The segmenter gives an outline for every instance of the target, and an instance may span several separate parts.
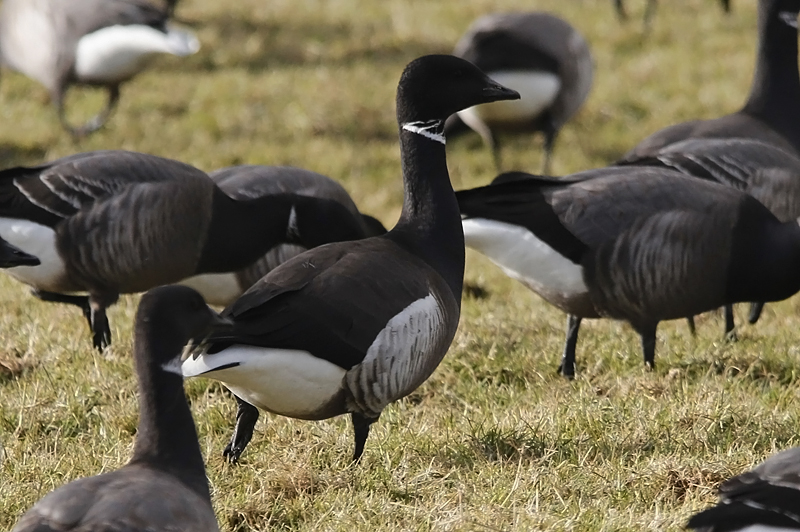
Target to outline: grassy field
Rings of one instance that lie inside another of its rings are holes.
[[[486,299],[465,297],[459,334],[439,370],[416,393],[389,408],[374,427],[361,465],[350,468],[351,429],[346,418],[314,423],[263,415],[241,466],[223,464],[221,453],[232,429],[236,405],[220,386],[200,379],[186,383],[204,451],[218,519],[224,531],[274,530],[679,530],[690,514],[713,502],[716,484],[780,449],[798,444],[800,382],[798,298],[768,307],[758,326],[740,328],[738,343],[723,342],[721,315],[701,316],[696,339],[680,321],[659,327],[656,372],[644,372],[637,337],[627,326],[612,322],[586,322],[578,346],[578,379],[569,383],[555,375],[566,318],[477,255],[469,253],[465,279],[488,290]],[[540,8],[562,15],[585,34],[596,58],[595,86],[584,109],[564,130],[556,148],[553,171],[562,174],[607,164],[653,130],[684,119],[717,116],[738,109],[747,95],[755,51],[755,0],[735,1],[733,16],[724,17],[714,0],[662,2],[650,35],[643,35],[639,19],[645,0],[628,1],[632,21],[620,26],[609,0],[391,0],[184,0],[177,13],[197,30],[203,49],[185,62],[166,58],[124,88],[121,104],[107,129],[77,145],[61,131],[43,88],[20,75],[4,72],[0,84],[0,165],[30,164],[80,151],[121,148],[172,157],[208,170],[232,164],[292,164],[328,174],[344,184],[362,210],[392,226],[400,211],[402,188],[393,101],[402,66],[418,55],[448,51],[473,19],[489,11]],[[115,343],[105,355],[94,354],[82,315],[75,309],[34,301],[25,287],[3,276],[0,286],[0,531],[9,529],[23,511],[50,490],[70,480],[117,468],[130,456],[137,418],[131,363],[131,328],[137,297],[125,297],[110,313]],[[447,151],[455,188],[485,184],[495,175],[490,154],[471,136],[452,140]],[[510,138],[504,155],[507,168],[540,169],[540,139]],[[69,99],[75,119],[88,116],[102,104],[99,92],[79,91]]]

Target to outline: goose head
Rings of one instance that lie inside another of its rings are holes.
[[[20,266],[35,266],[40,265],[40,260],[36,257],[25,252],[2,239],[0,239],[0,268],[10,268]]]
[[[466,60],[449,55],[427,55],[414,60],[406,66],[399,83],[397,95],[397,110],[398,120],[401,124],[413,122],[444,121],[448,116],[471,106],[502,100],[520,99],[520,94],[495,82],[474,65]]]

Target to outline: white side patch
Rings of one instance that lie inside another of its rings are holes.
[[[203,274],[195,276],[182,280],[179,284],[190,287],[198,291],[209,305],[227,306],[240,296],[244,291],[239,284],[237,277],[235,273],[214,273],[210,274]]]
[[[561,87],[561,82],[559,77],[551,73],[515,71],[501,71],[488,73],[493,80],[504,86],[515,90],[520,93],[520,99],[494,102],[471,107],[458,112],[459,117],[472,129],[479,132],[480,126],[476,125],[477,120],[490,125],[497,124],[514,124],[533,120],[554,102]]]
[[[124,81],[136,74],[146,67],[147,63],[155,54],[164,53],[181,56],[193,54],[199,49],[199,43],[194,35],[182,30],[170,29],[166,34],[147,25],[117,25],[100,29],[81,38],[77,46],[75,60],[75,72],[80,80],[103,83],[112,83]]]
[[[0,237],[29,254],[36,256],[42,263],[37,266],[20,266],[4,270],[15,278],[25,283],[40,289],[60,292],[59,284],[65,276],[65,266],[57,251],[54,231],[48,227],[30,221],[10,218],[0,218]]]
[[[391,402],[411,392],[425,380],[437,364],[431,364],[430,359],[434,357],[440,358],[445,354],[434,351],[442,342],[444,316],[438,301],[432,293],[423,298],[416,300],[388,321],[386,325],[378,334],[369,348],[363,362],[347,372],[346,381],[358,409],[364,414],[375,417]]]
[[[497,221],[480,218],[462,220],[466,246],[474,249],[485,255],[504,270],[508,276],[518,280],[547,299],[549,294],[558,299],[569,298],[583,294],[588,291],[583,279],[583,268],[564,257],[524,227]]]
[[[758,524],[754,524],[737,530],[740,532],[797,532],[799,528],[793,528],[775,527],[767,525]]]
[[[194,359],[190,357],[182,364],[183,376],[188,377],[202,375],[222,382],[239,397],[252,404],[270,412],[291,417],[306,417],[311,415],[341,391],[345,370],[337,365],[316,357],[305,351],[236,345],[211,355],[201,355]],[[238,363],[238,365],[218,370],[214,369]]]
[[[445,144],[447,143],[443,133],[439,132],[443,126],[442,120],[433,120],[431,121],[422,121],[403,123],[402,129],[421,135],[426,138]]]

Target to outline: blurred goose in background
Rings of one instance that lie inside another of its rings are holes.
[[[657,0],[647,0],[643,19],[644,27],[649,30],[652,18],[656,11],[657,7]],[[625,21],[628,17],[625,9],[623,0],[614,0],[614,3],[618,17],[621,21]],[[730,0],[720,0],[720,3],[725,13],[731,13],[731,7]]]
[[[492,150],[496,166],[500,171],[501,161],[499,133],[513,131],[542,132],[544,136],[544,151],[543,172],[548,174],[554,144],[559,131],[583,104],[591,88],[593,76],[592,58],[586,40],[567,22],[553,15],[542,12],[500,13],[486,15],[476,20],[456,45],[454,54],[475,64],[494,80],[519,92],[522,97],[517,101],[506,101],[476,106],[460,111],[457,117],[450,118],[446,127],[447,135],[458,130],[461,122],[478,133]]]
[[[164,53],[179,56],[187,56],[198,51],[199,43],[195,36],[185,31],[169,27],[168,20],[174,1],[168,6],[158,7],[146,0],[4,0],[0,8],[0,59],[5,66],[40,82],[49,92],[63,127],[77,138],[91,133],[103,126],[118,101],[121,85],[143,70],[153,56]],[[73,84],[105,87],[108,93],[108,101],[104,110],[82,126],[74,127],[68,123],[64,106],[66,91]]]
[[[159,285],[175,283],[202,273],[230,274],[252,264],[278,243],[291,243],[310,248],[324,243],[364,238],[362,226],[338,201],[291,194],[277,194],[251,199],[235,200],[224,193],[204,172],[178,161],[127,151],[102,151],[77,154],[35,167],[19,167],[0,171],[0,237],[41,260],[41,266],[22,266],[6,270],[10,275],[33,287],[42,300],[80,305],[92,329],[94,346],[101,349],[110,343],[110,330],[105,311],[123,293],[141,292]],[[75,292],[88,292],[88,297],[71,294]]]
[[[781,223],[766,207],[749,195],[734,188],[687,176],[670,169],[642,167],[610,167],[583,172],[559,179],[539,177],[519,172],[500,175],[492,185],[456,192],[461,211],[466,245],[487,256],[508,274],[569,315],[565,347],[559,372],[566,377],[574,377],[575,348],[581,319],[602,317],[628,321],[640,336],[646,366],[654,367],[656,328],[660,321],[687,317],[739,301],[775,301],[785,299],[800,290],[800,228],[796,222]]]
[[[726,481],[719,488],[719,503],[714,507],[698,513],[689,520],[687,528],[705,532],[788,532],[800,530],[800,448],[796,447],[781,452],[767,459],[751,471],[741,474]]]
[[[796,154],[800,154],[800,75],[798,71],[798,50],[797,17],[800,10],[800,0],[760,0],[758,7],[758,23],[759,39],[756,66],[749,97],[743,108],[737,112],[716,119],[689,121],[670,126],[647,137],[625,155],[620,162],[633,162],[644,157],[653,156],[661,149],[670,144],[692,138],[749,138],[773,145]]]
[[[248,200],[276,194],[294,194],[338,202],[343,206],[342,216],[351,216],[349,223],[356,227],[359,238],[386,234],[386,229],[376,218],[360,213],[350,196],[340,184],[328,177],[311,171],[295,167],[246,165],[220,169],[209,175],[228,196],[238,200]],[[232,273],[216,274],[206,274],[190,278],[180,283],[197,289],[210,304],[226,306],[231,304],[251,286],[277,266],[309,248],[298,244],[278,243],[262,257],[245,268]],[[320,220],[324,224],[341,223],[338,219]]]
[[[353,422],[355,447],[353,461],[360,459],[370,429],[385,407],[414,391],[433,373],[450,346],[459,322],[465,255],[459,213],[446,165],[444,122],[449,115],[471,105],[519,97],[518,93],[498,85],[470,63],[452,56],[436,55],[420,57],[407,65],[398,84],[396,103],[405,194],[401,218],[388,234],[353,242],[331,244],[304,252],[273,270],[222,313],[236,323],[233,333],[212,335],[206,345],[183,363],[184,376],[204,376],[221,381],[237,396],[239,406],[234,434],[223,455],[236,463],[250,440],[259,414],[257,407],[273,413],[299,419],[318,420],[349,413]]]
[[[657,166],[674,169],[688,175],[720,183],[743,191],[753,196],[763,204],[783,223],[800,219],[800,159],[794,154],[772,145],[755,140],[738,138],[730,139],[696,138],[671,144],[649,156],[627,159],[626,164],[645,166]],[[735,327],[732,305],[725,305],[725,334],[731,334]],[[763,308],[763,303],[752,303],[749,321],[755,324]]]
[[[192,415],[184,393],[180,365],[183,347],[190,341],[198,341],[213,331],[231,325],[207,306],[199,294],[189,288],[172,286],[154,289],[143,296],[137,310],[134,328],[134,359],[139,386],[139,420],[131,461],[119,470],[73,481],[48,494],[23,515],[11,532],[128,531],[217,532],[218,528],[212,505],[204,464]]]

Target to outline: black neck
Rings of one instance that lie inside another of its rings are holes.
[[[762,119],[791,141],[796,149],[800,149],[800,74],[798,74],[798,38],[797,29],[790,26],[780,18],[776,0],[759,2],[759,40],[756,67],[750,94],[743,111]]]
[[[275,246],[282,243],[297,244],[307,248],[315,247],[324,243],[361,238],[365,237],[362,223],[343,206],[334,201],[291,194],[275,194],[247,200],[234,200],[217,188],[214,194],[211,220],[205,245],[195,273],[231,272],[247,267]]]
[[[414,252],[438,272],[448,283],[456,300],[460,302],[463,280],[465,255],[463,233],[458,205],[450,182],[446,161],[445,145],[441,142],[404,129],[401,124],[400,138],[404,187],[404,202],[400,219],[394,229],[389,233],[389,237]]]
[[[184,394],[182,377],[164,370],[153,360],[163,360],[179,354],[183,346],[176,342],[162,339],[171,337],[162,325],[157,323],[138,324],[134,344],[136,367],[139,384],[139,421],[131,464],[151,465],[174,475],[199,494],[210,501],[210,495],[202,456],[192,415]]]

